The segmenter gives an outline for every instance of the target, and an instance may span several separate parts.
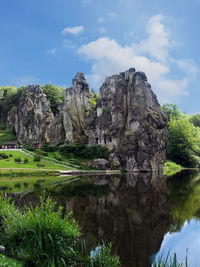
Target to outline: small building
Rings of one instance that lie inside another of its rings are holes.
[[[18,148],[18,144],[17,141],[7,141],[9,142],[4,142],[2,146],[2,149],[17,149]]]

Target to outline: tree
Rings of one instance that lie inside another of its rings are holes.
[[[200,114],[198,113],[199,114],[192,115],[190,118],[190,122],[196,127],[200,127]]]
[[[46,94],[46,96],[49,102],[50,106],[51,109],[54,114],[55,115],[58,111],[58,105],[64,101],[64,88],[62,87],[58,87],[52,84],[46,84],[41,87],[43,90],[44,94]]]
[[[162,107],[162,108],[164,112],[167,117],[167,118],[169,122],[171,117],[178,119],[180,119],[184,116],[182,112],[181,114],[181,112],[177,106],[178,105],[172,104],[164,104]]]
[[[183,166],[188,167],[195,167],[200,165],[200,129],[196,127],[190,122],[188,118],[183,118],[178,120],[172,117],[171,118],[169,122],[169,140],[167,148],[167,158]]]

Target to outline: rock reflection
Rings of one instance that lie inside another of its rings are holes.
[[[97,244],[99,240],[109,241],[112,242],[114,248],[117,247],[117,252],[120,256],[121,261],[123,266],[144,267],[151,266],[149,258],[158,251],[161,245],[163,238],[169,227],[169,210],[166,189],[165,180],[161,177],[147,173],[127,173],[123,175],[96,176],[84,178],[77,182],[55,188],[51,193],[57,201],[69,210],[73,210],[75,218],[79,221],[84,236],[89,244]],[[21,205],[30,203],[31,195],[25,195],[18,199]],[[80,192],[84,189],[84,194]],[[89,190],[85,193],[87,187]],[[35,202],[36,198],[32,196]]]
[[[160,177],[156,177],[149,174],[132,174],[128,173],[122,176],[99,176],[92,179],[96,185],[108,184],[109,190],[107,195],[99,197],[92,196],[82,199],[65,199],[66,208],[74,211],[75,217],[79,220],[86,238],[90,244],[99,240],[107,240],[112,241],[114,247],[118,247],[117,251],[124,266],[146,267],[150,265],[149,260],[151,255],[157,252],[161,245],[164,236],[169,226],[169,211],[165,183],[164,179]]]

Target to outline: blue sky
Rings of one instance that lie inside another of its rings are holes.
[[[72,79],[77,72],[84,72],[90,87],[98,90],[105,77],[125,70],[132,67],[145,72],[160,103],[176,103],[184,113],[200,113],[200,86],[199,82],[200,66],[200,55],[199,51],[200,43],[199,31],[200,21],[199,11],[200,7],[200,0],[187,0],[183,1],[161,0],[50,0],[1,0],[0,10],[0,86],[14,85],[18,86],[36,83],[40,84],[51,83],[58,85],[70,86]]]

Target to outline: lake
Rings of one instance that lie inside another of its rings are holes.
[[[123,266],[144,267],[151,266],[151,261],[165,255],[176,253],[179,260],[184,261],[187,253],[190,266],[196,267],[200,266],[200,254],[198,250],[200,246],[200,172],[196,171],[182,171],[182,172],[168,178],[159,177],[155,174],[142,173],[128,173],[120,175],[102,175],[67,177],[46,177],[16,178],[0,177],[0,191],[9,193],[15,199],[18,206],[31,205],[38,203],[40,193],[45,189],[65,210],[73,210],[74,216],[78,221],[82,228],[83,235],[90,245],[97,244],[100,240],[112,242],[114,248],[116,248]]]

